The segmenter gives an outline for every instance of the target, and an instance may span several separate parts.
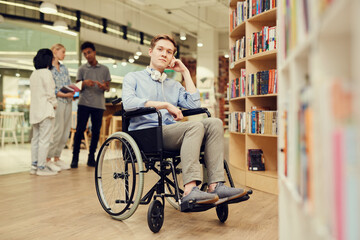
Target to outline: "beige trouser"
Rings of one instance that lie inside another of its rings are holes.
[[[224,159],[223,154],[224,148],[223,127],[222,120],[215,118],[208,118],[198,122],[179,122],[171,125],[163,126],[163,143],[166,150],[180,150],[181,161],[184,185],[192,181],[197,181],[197,185],[202,181],[201,174],[201,166],[199,162],[200,152],[201,145],[204,143],[205,148],[204,157],[208,178],[208,184],[221,181],[224,181],[224,168],[223,161]]]
[[[49,151],[47,157],[49,158],[56,157],[60,157],[62,152],[69,137],[71,126],[72,106],[72,102],[66,103],[59,101],[58,100],[58,105],[56,110],[55,111],[55,123],[53,135],[52,139],[50,143]]]

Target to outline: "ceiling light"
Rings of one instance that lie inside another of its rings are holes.
[[[0,23],[3,23],[5,21],[3,16],[0,14]]]
[[[135,61],[133,57],[129,57],[128,61],[131,63],[135,63],[133,62]]]
[[[20,39],[18,37],[12,36],[10,37],[8,37],[7,40],[12,41],[17,41]]]
[[[199,40],[197,44],[198,47],[203,47],[203,44],[201,40]]]
[[[136,52],[136,54],[137,56],[141,56],[142,54],[140,47],[139,46]]]
[[[134,59],[136,60],[140,58],[139,57],[138,55],[134,55]]]
[[[126,60],[124,58],[121,63],[122,66],[126,66],[127,64]]]
[[[186,40],[186,33],[184,32],[180,32],[180,40],[184,40],[182,41]]]
[[[42,4],[41,2],[40,8],[40,12],[49,14],[53,14],[57,13],[57,8],[55,4],[47,2],[43,2]]]
[[[117,65],[116,60],[113,64],[113,68],[117,68]]]
[[[229,54],[227,53],[225,53],[224,56],[225,58],[229,58]]]
[[[56,20],[58,21],[55,21],[53,25],[55,29],[64,30],[68,30],[68,27],[65,21],[60,20]]]
[[[20,77],[20,73],[17,72],[15,75],[16,77]]]

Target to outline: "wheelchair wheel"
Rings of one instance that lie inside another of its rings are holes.
[[[216,207],[216,212],[219,220],[223,223],[227,220],[228,216],[228,204],[221,204]]]
[[[95,179],[97,195],[100,202],[104,210],[114,218],[119,220],[123,220],[130,217],[136,210],[140,202],[144,185],[143,164],[140,151],[136,143],[131,136],[123,132],[117,132],[110,136],[101,147],[97,159],[95,171]]]
[[[148,211],[147,217],[148,225],[151,231],[155,233],[159,232],[163,224],[164,220],[164,208],[162,204],[159,200],[154,200],[150,205]]]

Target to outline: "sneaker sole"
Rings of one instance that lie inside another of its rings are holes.
[[[222,204],[222,203],[230,201],[235,199],[240,198],[246,195],[247,193],[245,190],[243,193],[236,195],[235,195],[231,197],[222,198],[218,200],[215,204],[216,205]]]
[[[207,200],[204,200],[196,201],[196,204],[211,204],[216,203],[219,199],[219,198],[217,195],[216,198]]]

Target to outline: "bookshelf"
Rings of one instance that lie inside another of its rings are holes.
[[[248,187],[270,193],[278,194],[278,165],[277,161],[278,155],[277,146],[276,120],[272,125],[272,119],[267,117],[272,115],[276,119],[277,104],[277,89],[267,90],[271,88],[266,87],[266,92],[259,93],[252,92],[256,87],[251,88],[256,78],[260,79],[258,72],[268,71],[268,75],[261,75],[261,78],[267,79],[268,87],[270,84],[269,70],[273,70],[277,69],[277,46],[270,48],[269,40],[262,44],[264,46],[260,52],[259,43],[254,43],[254,34],[264,34],[264,39],[269,39],[269,30],[263,30],[265,26],[269,28],[277,26],[277,9],[272,0],[266,1],[247,0],[243,1],[230,0],[230,25],[229,42],[231,55],[229,66],[229,110],[230,114],[229,119],[229,160],[235,180],[240,183]],[[262,149],[265,162],[265,171],[252,171],[248,170],[248,149]],[[270,122],[270,126],[274,126],[271,133],[260,133],[252,132],[252,124],[251,115],[253,110],[262,110],[273,115],[264,114],[264,120],[261,124],[267,127],[267,123]],[[262,8],[257,5],[261,2],[268,2],[267,10],[263,9],[254,14],[253,9],[258,10]],[[241,117],[233,117],[238,112],[244,115]],[[234,130],[234,122],[243,127],[238,127]],[[236,94],[236,85],[240,89],[238,94]],[[273,39],[277,37],[272,29]],[[241,20],[233,25],[236,18]],[[245,46],[245,50],[241,50],[240,46]],[[255,75],[252,81],[250,74]],[[247,8],[252,1],[251,8]],[[232,82],[235,78],[235,84]],[[267,84],[261,84],[262,87]],[[234,45],[237,49],[233,49]]]
[[[359,223],[360,219],[360,138],[359,124],[360,118],[359,102],[360,78],[360,51],[358,47],[360,34],[360,1],[350,0],[327,0],[317,1],[304,0],[300,1],[280,1],[278,8],[278,34],[280,45],[277,61],[280,81],[278,100],[279,128],[278,172],[279,180],[279,239],[360,239]]]

